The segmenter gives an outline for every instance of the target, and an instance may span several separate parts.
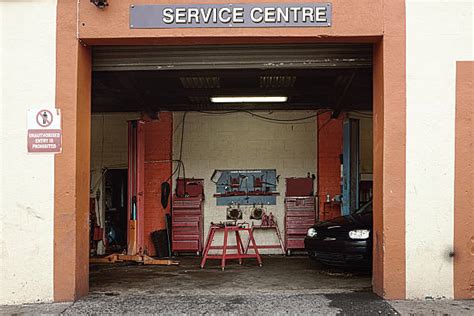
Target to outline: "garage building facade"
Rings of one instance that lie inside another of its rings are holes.
[[[114,47],[199,47],[209,45],[313,45],[362,44],[372,47],[372,65],[373,139],[371,146],[373,153],[374,238],[373,291],[386,299],[422,299],[426,297],[472,299],[474,294],[474,271],[473,114],[473,1],[331,1],[331,23],[320,27],[237,27],[138,28],[130,24],[131,11],[139,4],[181,6],[193,1],[110,1],[107,7],[100,9],[89,1],[68,1],[40,0],[29,2],[0,1],[0,14],[3,22],[1,44],[1,181],[0,185],[1,285],[0,300],[1,304],[76,300],[88,293],[89,229],[89,194],[95,179],[90,173],[94,159],[94,122],[104,119],[91,113],[94,59],[92,51]],[[62,152],[55,155],[46,154],[36,155],[27,152],[26,135],[26,111],[38,107],[62,110]],[[318,120],[315,130],[303,128],[297,137],[301,142],[313,142],[300,157],[303,168],[293,173],[320,172],[321,157],[317,159],[318,126],[323,123]],[[163,142],[174,148],[179,141],[178,125],[183,113],[170,108],[159,115],[169,125],[156,128],[157,135],[165,134]],[[214,118],[217,126],[206,131],[199,115],[191,113],[190,118],[201,138],[212,139],[214,130],[227,123]],[[207,176],[215,167],[195,155],[189,158],[190,170],[204,170]],[[254,7],[266,2],[254,0],[234,3]],[[308,21],[322,19],[322,12],[308,12]],[[222,1],[202,0],[199,4],[213,6],[225,5]],[[286,131],[288,145],[296,142]],[[225,23],[230,13],[226,12],[219,23]],[[264,17],[254,10],[254,20]],[[196,15],[188,16],[195,24],[198,20]],[[273,12],[263,12],[271,20]],[[244,126],[252,125],[243,118]],[[284,20],[286,12],[278,14]]]

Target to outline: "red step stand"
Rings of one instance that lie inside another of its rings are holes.
[[[260,267],[261,267],[263,263],[254,239],[251,228],[240,226],[236,226],[218,225],[211,223],[201,263],[201,268],[204,268],[205,264],[208,259],[216,259],[221,260],[221,269],[225,270],[226,261],[228,260],[237,259],[241,265],[242,263],[242,259],[248,259],[253,258],[257,259]],[[249,247],[253,248],[255,253],[251,254],[246,253],[240,233],[244,231],[247,232],[249,236]],[[216,232],[224,232],[223,246],[213,246],[214,237]],[[235,233],[236,242],[236,246],[229,246],[228,241],[229,233],[233,232]],[[217,249],[222,250],[222,254],[209,254],[209,251]],[[237,250],[237,253],[227,253],[228,248]]]

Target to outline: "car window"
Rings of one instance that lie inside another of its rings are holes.
[[[357,214],[370,213],[372,212],[372,201],[373,200],[369,201],[363,205],[357,210],[353,213]]]

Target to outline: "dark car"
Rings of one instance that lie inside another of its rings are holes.
[[[305,240],[305,247],[310,257],[328,265],[358,267],[370,268],[372,260],[373,226],[372,201],[369,201],[352,214],[335,218],[325,221],[318,222],[308,230]]]

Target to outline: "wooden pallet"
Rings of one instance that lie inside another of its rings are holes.
[[[147,265],[168,265],[166,266],[175,265],[179,265],[179,261],[166,259],[155,259],[149,256],[145,255],[138,255],[116,254],[112,254],[102,258],[90,258],[90,263],[114,263],[119,262],[130,261],[140,263]]]

